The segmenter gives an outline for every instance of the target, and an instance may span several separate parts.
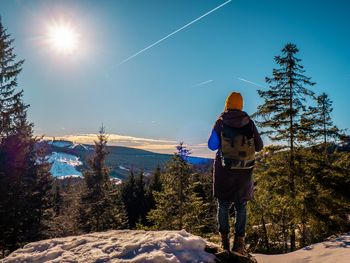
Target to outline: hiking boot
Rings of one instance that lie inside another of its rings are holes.
[[[234,244],[232,250],[234,252],[240,253],[240,254],[244,255],[246,254],[245,245],[245,237],[243,236],[241,237],[235,237],[234,240]]]
[[[227,233],[221,233],[221,239],[222,247],[225,251],[229,251],[230,249],[229,250],[230,245],[229,234]]]

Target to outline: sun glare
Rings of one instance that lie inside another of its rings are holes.
[[[68,54],[72,53],[77,50],[79,42],[79,35],[78,35],[73,27],[67,24],[60,24],[54,25],[49,27],[48,32],[48,41],[52,48],[56,50],[59,53],[64,54]]]

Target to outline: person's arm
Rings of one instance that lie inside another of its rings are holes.
[[[213,129],[210,137],[208,141],[208,148],[213,151],[217,150],[219,148],[220,144],[220,140],[218,135],[216,131],[214,130],[216,129]]]
[[[220,119],[218,119],[215,124],[212,130],[212,132],[208,141],[208,148],[213,151],[219,149],[220,145],[220,136],[219,138],[220,131],[219,126],[220,128],[220,123],[221,123]]]
[[[252,125],[254,136],[255,151],[258,152],[262,150],[264,146],[263,142],[259,133],[256,127],[254,122],[252,120]]]

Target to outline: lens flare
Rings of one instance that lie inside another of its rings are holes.
[[[55,24],[51,26],[48,27],[48,42],[53,49],[62,54],[70,54],[77,50],[77,49],[79,45],[79,36],[76,32],[73,26],[72,26],[68,24],[61,23],[59,24]]]

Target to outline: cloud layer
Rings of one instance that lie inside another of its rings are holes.
[[[176,147],[179,142],[173,140],[161,139],[154,139],[137,137],[129,136],[114,134],[108,134],[108,145],[129,147],[136,148],[159,153],[163,153],[172,154],[176,151]],[[81,134],[77,135],[71,135],[53,137],[58,140],[68,140],[76,143],[89,144],[93,144],[97,139],[97,134]],[[201,144],[189,145],[185,145],[192,150],[192,155],[197,156],[213,158],[214,154],[208,150],[206,143],[199,143]],[[53,139],[52,136],[47,136],[43,139]]]

